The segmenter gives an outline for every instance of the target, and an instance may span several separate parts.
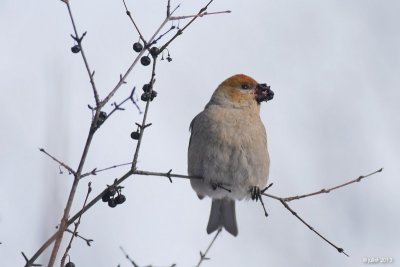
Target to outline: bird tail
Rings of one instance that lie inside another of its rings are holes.
[[[234,236],[237,236],[238,230],[236,219],[235,208],[235,201],[227,198],[221,199],[213,199],[211,209],[210,216],[207,228],[207,233],[209,234],[221,227],[224,227],[228,232]]]

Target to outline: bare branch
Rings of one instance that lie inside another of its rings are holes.
[[[91,175],[97,175],[97,173],[101,172],[115,168],[121,167],[124,166],[130,165],[133,163],[129,162],[127,163],[119,164],[108,167],[101,169],[94,168],[92,171],[85,173],[81,175],[81,178]]]
[[[69,1],[63,1],[67,6],[69,14],[73,27],[75,35],[75,40],[78,41],[78,45],[80,49],[81,54],[88,74],[90,78],[90,83],[91,83],[94,96],[96,105],[98,108],[100,102],[98,93],[93,76],[94,76],[94,71],[92,72],[91,70],[82,45],[82,39],[85,34],[86,34],[85,32],[81,39],[79,36],[75,22],[72,13],[70,6]]]
[[[174,16],[169,19],[171,20],[178,20],[190,18],[197,17],[201,17],[209,15],[224,14],[231,13],[231,11],[229,10],[224,10],[226,11],[210,12],[206,12],[199,14],[192,15],[180,16]]]
[[[170,17],[170,0],[168,0],[167,3],[167,17]]]
[[[21,253],[24,258],[26,262],[30,262],[29,261],[25,254],[23,253],[25,252],[21,252]],[[30,264],[30,266],[44,266],[40,264],[31,263],[33,264]]]
[[[142,121],[141,128],[138,141],[137,142],[135,151],[132,163],[132,170],[136,170],[137,161],[142,140],[144,131],[146,128],[146,124],[147,116],[151,100],[149,97],[147,100],[145,109]],[[149,84],[151,85],[149,94],[151,95],[153,90],[153,86],[155,81],[155,74],[156,64],[157,62],[156,57],[153,57],[153,61],[152,70],[151,76]]]
[[[70,167],[66,164],[56,158],[50,154],[42,148],[38,149],[45,154],[59,164],[67,170],[69,171],[67,172],[74,174],[72,175],[76,176],[76,172]]]
[[[147,43],[144,37],[139,29],[137,25],[134,21],[132,17],[131,12],[129,11],[125,2],[125,0],[123,0],[124,8],[125,6],[126,13],[130,19],[135,28],[139,35],[141,40],[142,40],[145,45],[145,47]]]
[[[99,201],[101,200],[103,193],[103,191],[100,193],[85,206],[79,211],[70,218],[66,223],[66,227],[70,225],[75,222],[78,218],[92,207]],[[27,267],[32,266],[32,265],[36,260],[56,239],[59,233],[59,230],[51,236],[39,249],[31,258],[26,264],[25,267]],[[130,170],[114,182],[114,185],[119,185],[133,174],[131,170]]]
[[[88,246],[91,246],[91,242],[92,242],[95,240],[87,238],[86,238],[81,235],[78,234],[78,232],[74,233],[75,232],[67,228],[65,231],[75,235],[75,236],[80,238],[81,239],[85,241]]]
[[[164,173],[160,172],[154,172],[139,170],[135,170],[134,169],[133,174],[139,175],[156,176],[166,177],[171,178],[171,177],[175,178],[194,179],[203,179],[202,177],[194,176],[190,176],[186,175],[176,174],[168,172]]]
[[[207,257],[207,254],[211,248],[217,238],[218,237],[222,230],[222,228],[219,228],[216,233],[211,242],[207,248],[205,252],[206,253],[202,253],[200,250],[200,259],[197,265],[195,266],[198,267],[199,267],[204,260],[208,260],[211,259]]]
[[[289,202],[293,200],[297,200],[299,199],[308,197],[313,196],[324,193],[330,193],[330,192],[335,190],[346,186],[356,182],[360,182],[363,179],[373,175],[383,170],[383,168],[380,169],[366,175],[360,176],[359,177],[355,179],[336,186],[332,187],[328,189],[322,189],[318,191],[311,193],[290,197],[282,198],[285,202]]]
[[[121,245],[120,248],[120,249],[124,255],[127,260],[131,262],[130,263],[133,265],[131,266],[138,267],[140,266],[136,264],[125,251]]]
[[[316,234],[326,242],[336,249],[340,253],[342,253],[348,257],[350,256],[341,248],[337,246],[330,241],[321,234],[306,222],[294,211],[293,211],[287,203],[282,199],[280,201],[283,206],[292,213],[292,214],[312,231]]]
[[[186,28],[190,26],[199,16],[194,16],[182,29],[178,30],[178,32],[168,41],[159,49],[160,53],[168,47],[171,42],[175,40],[178,36],[182,34]],[[210,4],[214,1],[212,0],[210,0],[204,7],[200,9],[197,15],[199,15],[205,12]],[[169,18],[168,19],[169,21]]]
[[[61,260],[61,266],[63,266],[65,265],[65,261],[69,251],[71,249],[73,240],[78,234],[78,232],[77,231],[81,221],[82,214],[78,217],[78,221],[75,223],[73,232],[72,233],[69,243]],[[88,183],[88,188],[87,192],[83,205],[82,209],[85,207],[89,196],[92,190],[91,186],[91,182]],[[88,245],[90,246],[90,244],[88,241]]]

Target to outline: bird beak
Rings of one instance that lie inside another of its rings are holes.
[[[274,93],[267,84],[263,83],[265,84],[257,84],[256,89],[256,99],[258,103],[260,103],[264,101],[266,101],[266,102],[273,99],[274,95]]]

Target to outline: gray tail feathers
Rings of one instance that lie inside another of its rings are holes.
[[[228,232],[234,236],[237,236],[238,230],[236,219],[235,208],[235,201],[230,199],[225,198],[223,199],[213,199],[211,209],[210,216],[207,228],[207,233],[209,234],[221,227],[224,227]]]

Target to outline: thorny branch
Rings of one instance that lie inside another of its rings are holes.
[[[76,174],[74,170],[69,166],[56,158],[47,152],[45,149],[41,148],[39,150],[48,156],[63,167],[68,170],[68,172],[73,174],[75,176]]]
[[[133,19],[133,18],[130,11],[129,11],[125,2],[125,0],[123,0],[124,8],[125,6],[126,13],[130,19],[136,30],[139,35],[140,39],[142,40],[145,45],[145,47],[147,43],[145,39],[137,25]]]
[[[198,267],[199,267],[204,260],[208,260],[211,259],[207,257],[207,254],[211,248],[217,238],[221,232],[222,230],[222,228],[219,228],[216,233],[211,242],[204,253],[203,254],[200,250],[200,259],[197,265],[195,266]]]
[[[70,219],[68,219],[72,205],[79,182],[82,177],[82,172],[86,159],[94,134],[101,124],[105,121],[104,114],[101,110],[110,100],[121,86],[126,83],[126,79],[145,51],[146,49],[141,50],[136,58],[123,75],[120,75],[119,81],[103,100],[100,101],[94,79],[94,72],[90,68],[82,46],[83,37],[86,35],[86,31],[82,36],[79,36],[72,13],[70,5],[68,0],[60,0],[67,5],[69,16],[73,26],[75,35],[71,37],[77,42],[78,52],[81,52],[90,80],[96,104],[96,107],[92,109],[94,113],[87,138],[85,144],[78,167],[74,173],[72,168],[62,165],[74,174],[74,179],[63,214],[60,222],[58,231],[51,236],[27,262],[25,266],[35,266],[35,261],[44,251],[44,250],[54,242],[54,244],[49,261],[48,266],[52,267],[56,259],[64,233],[69,225],[79,218],[85,212],[101,199],[102,192]],[[143,135],[143,131],[148,125],[145,124],[149,103],[149,100],[146,104],[146,109],[141,127],[140,139],[137,144],[132,168],[135,170],[141,142]],[[168,0],[167,9],[167,16],[153,35],[147,42],[152,45],[156,37],[163,28],[170,20],[171,16],[178,7],[170,12],[170,4]],[[121,183],[126,179],[132,175],[132,171],[129,171],[115,182],[117,184]],[[153,85],[155,74],[155,63],[153,63],[153,67],[151,80]],[[162,49],[166,49],[169,44],[177,37],[175,36],[164,45]],[[203,13],[212,1],[212,0],[200,11]],[[193,22],[196,16],[185,26],[184,30]],[[120,105],[116,105],[114,111],[120,109]],[[96,174],[95,169],[89,174]],[[62,163],[54,158],[53,158],[57,163]],[[157,56],[153,56],[154,62]],[[180,29],[179,35],[183,32]]]
[[[100,193],[85,206],[79,211],[75,214],[67,221],[66,226],[68,226],[75,222],[78,218],[92,207],[99,201],[101,200],[103,193],[103,191]],[[36,260],[47,248],[49,246],[54,242],[58,234],[58,230],[45,242],[31,258],[26,264],[25,267],[32,266]],[[122,176],[116,181],[115,180],[114,185],[118,185],[120,184],[132,175],[132,171],[130,170]]]
[[[125,257],[132,265],[132,266],[137,267],[141,267],[132,259],[131,258],[123,248],[123,247],[120,246],[120,250],[121,250]],[[174,263],[171,265],[167,267],[174,267],[177,265]],[[147,267],[155,267],[157,266],[149,265],[144,266]]]
[[[81,175],[81,178],[91,175],[96,175],[100,172],[106,171],[114,168],[123,167],[121,166],[131,165],[132,163],[133,162],[129,162],[127,163],[119,164],[108,167],[101,169],[94,168],[92,171],[85,173]]]
[[[359,176],[359,177],[355,179],[342,184],[328,189],[322,189],[318,191],[312,193],[301,195],[296,196],[292,197],[288,197],[283,199],[285,202],[289,202],[293,200],[297,200],[303,198],[312,196],[317,195],[323,193],[330,193],[330,192],[340,188],[344,187],[353,183],[360,182],[361,180],[373,175],[383,170],[383,168],[380,169],[373,172],[363,176]]]
[[[201,17],[209,15],[223,14],[230,13],[232,12],[229,10],[224,10],[226,11],[210,12],[206,12],[199,14],[183,16],[174,16],[169,19],[172,20],[178,20],[190,18],[197,17]]]
[[[168,47],[171,42],[175,40],[178,36],[182,34],[186,28],[190,26],[199,16],[194,16],[183,28],[178,30],[176,34],[159,49],[160,53],[161,53]],[[204,7],[199,10],[198,15],[199,15],[206,11],[208,7],[213,1],[214,0],[210,0]]]
[[[74,233],[75,232],[67,228],[65,231],[67,232],[75,235],[75,237],[77,237],[85,241],[88,246],[91,246],[91,242],[95,241],[92,239],[86,238],[78,234],[78,232]]]
[[[78,232],[77,231],[81,221],[82,215],[81,213],[77,221],[74,225],[74,229],[70,239],[69,243],[61,260],[61,266],[64,266],[66,258],[70,249],[71,249],[73,240],[77,236]],[[91,182],[88,183],[88,188],[86,196],[83,205],[82,209],[83,208],[85,207],[88,200],[88,198],[92,190],[91,186]],[[90,245],[89,241],[88,244],[89,245]]]
[[[131,65],[124,74],[120,76],[120,80],[117,84],[101,102],[97,90],[94,80],[94,72],[91,71],[82,46],[82,40],[86,32],[80,37],[78,33],[68,0],[60,0],[67,5],[69,14],[74,30],[75,35],[71,37],[77,42],[83,57],[84,63],[89,76],[96,104],[95,112],[79,165],[76,172],[70,167],[49,154],[43,149],[40,150],[76,176],[75,177],[60,225],[59,230],[48,239],[30,260],[22,253],[27,262],[25,266],[40,266],[34,262],[37,258],[51,243],[55,242],[48,266],[53,266],[61,241],[64,231],[67,231],[67,227],[73,223],[78,219],[70,243],[77,234],[76,230],[79,224],[81,216],[96,203],[101,199],[102,193],[101,193],[86,205],[89,193],[86,197],[84,206],[81,210],[68,220],[69,213],[80,178],[91,174],[94,175],[101,170],[94,170],[86,174],[82,175],[82,171],[93,136],[98,127],[98,124],[101,108],[107,104],[119,88],[124,84],[127,77],[140,58],[148,47],[160,39],[156,37],[168,21],[183,19],[192,18],[183,28],[178,30],[176,34],[159,49],[159,53],[162,53],[169,45],[173,41],[189,26],[199,17],[207,15],[226,13],[230,13],[230,11],[224,11],[208,13],[206,11],[208,7],[214,0],[210,0],[196,15],[172,17],[176,7],[171,13],[170,8],[170,1],[168,1],[167,8],[167,16],[153,35],[148,41],[148,46],[140,52]],[[343,250],[332,243],[307,223],[294,211],[290,207],[287,202],[324,193],[328,193],[332,191],[359,181],[365,178],[382,171],[382,168],[372,173],[358,178],[337,186],[307,194],[284,198],[275,196],[265,193],[263,195],[277,200],[299,220],[321,238],[335,248],[341,253],[347,255]],[[140,135],[130,170],[113,184],[117,185],[121,183],[133,174],[144,175],[165,176],[172,182],[172,178],[203,179],[200,177],[194,177],[176,174],[172,174],[171,171],[164,173],[149,172],[137,170],[136,166],[144,130],[147,126],[146,121],[150,101],[148,99],[140,128]],[[124,0],[123,0],[126,12],[130,18],[140,36],[141,40],[146,44],[145,40],[127,8]],[[206,254],[222,229],[219,230],[204,254],[200,253],[201,258],[198,267],[206,258]],[[154,56],[150,84],[154,85],[155,78],[156,56]],[[108,117],[114,112],[121,109],[120,107],[124,102],[120,104],[115,103],[114,109],[108,116]],[[221,186],[220,189],[226,189]],[[150,91],[152,91],[152,85]],[[68,247],[66,253],[67,255]]]
[[[357,178],[344,183],[337,186],[332,187],[328,189],[323,189],[319,191],[311,193],[298,196],[290,197],[280,197],[265,193],[265,190],[269,188],[273,184],[271,184],[265,189],[260,193],[263,195],[273,199],[277,200],[299,220],[312,231],[330,245],[334,247],[339,253],[343,253],[344,255],[348,256],[343,249],[335,245],[316,230],[294,211],[287,203],[288,202],[293,200],[298,199],[309,197],[324,193],[328,193],[335,190],[360,181],[377,173],[382,171],[384,169],[382,168],[366,175],[360,176]],[[202,179],[201,177],[182,175],[178,174],[174,174],[170,171],[166,173],[156,172],[151,172],[138,170],[134,170],[134,174],[141,175],[149,175],[166,177],[171,178],[171,177],[175,178],[198,179]],[[263,205],[265,216],[268,216],[264,206],[261,197],[260,200],[262,205]]]
[[[99,98],[98,92],[96,86],[93,76],[94,76],[94,71],[92,72],[90,68],[82,46],[82,40],[85,35],[86,35],[86,31],[80,38],[79,36],[75,22],[72,13],[70,6],[69,1],[63,1],[67,6],[72,25],[74,30],[75,36],[73,36],[73,40],[77,41],[79,48],[80,46],[80,51],[87,71],[90,78],[90,83],[91,83],[94,96],[95,100],[96,106],[98,106],[100,101]]]
[[[137,142],[135,151],[132,163],[132,170],[136,170],[137,161],[139,154],[139,152],[142,141],[144,130],[147,128],[146,125],[147,116],[150,104],[151,99],[149,98],[146,103],[145,109],[142,121],[142,123],[137,125],[140,127],[140,131],[139,138]],[[155,56],[154,58],[153,56],[153,61],[151,77],[149,82],[150,86],[150,90],[149,93],[152,94],[153,88],[155,81],[155,70],[157,61]]]
[[[124,255],[127,260],[130,261],[130,262],[134,267],[138,267],[140,266],[136,264],[125,251],[121,245],[120,248],[120,249]]]

